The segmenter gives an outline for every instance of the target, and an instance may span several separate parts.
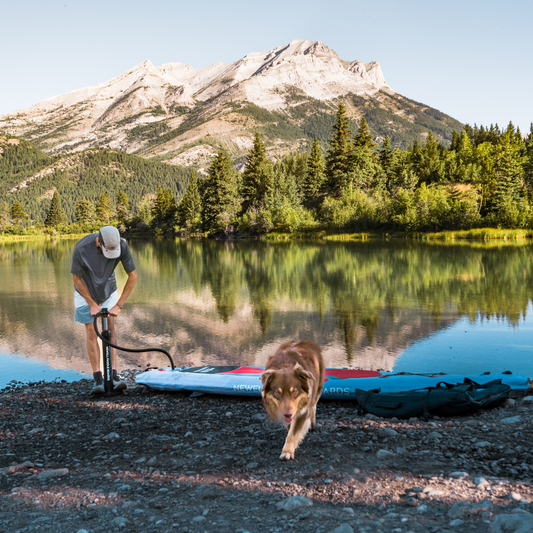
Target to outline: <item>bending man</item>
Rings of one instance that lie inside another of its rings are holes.
[[[94,318],[104,307],[109,310],[108,328],[111,334],[111,342],[116,345],[115,338],[114,318],[119,316],[123,306],[135,286],[137,279],[136,268],[128,245],[125,240],[121,239],[118,229],[112,226],[103,226],[99,232],[88,235],[79,240],[74,248],[71,271],[75,287],[74,296],[76,310],[75,315],[75,321],[84,324],[86,329],[86,344],[95,382],[92,394],[101,394],[105,393],[101,365],[101,355],[98,342],[98,338],[94,330]],[[114,270],[120,261],[129,277],[119,298]],[[115,390],[125,390],[126,384],[118,377],[116,350],[112,348],[113,382]]]

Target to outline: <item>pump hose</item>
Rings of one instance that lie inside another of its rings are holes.
[[[121,347],[112,343],[108,340],[104,338],[101,334],[98,329],[97,322],[98,317],[102,315],[109,315],[108,311],[100,311],[94,318],[94,328],[97,336],[106,344],[112,347],[121,351],[137,353],[146,352],[160,352],[166,355],[170,362],[172,370],[174,370],[175,366],[172,358],[169,353],[165,350],[160,348],[150,348],[134,349]]]

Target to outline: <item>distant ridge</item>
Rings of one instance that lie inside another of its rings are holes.
[[[301,148],[315,136],[322,140],[328,137],[337,100],[342,97],[355,121],[364,114],[377,141],[388,134],[395,145],[405,147],[416,136],[422,136],[430,130],[443,141],[450,139],[452,130],[461,128],[461,124],[447,115],[397,94],[386,82],[378,62],[345,61],[322,42],[297,39],[267,52],[251,53],[232,63],[215,63],[198,71],[183,63],[167,63],[157,67],[147,60],[109,81],[50,98],[30,107],[0,116],[0,131],[28,139],[47,152],[71,152],[99,146],[109,146],[129,153],[136,152],[145,157],[160,156],[175,164],[199,164],[222,146],[236,158],[245,153],[251,145],[253,132],[259,130],[264,134],[271,153],[278,155]]]

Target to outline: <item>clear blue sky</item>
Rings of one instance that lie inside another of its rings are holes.
[[[531,31],[533,0],[449,0],[442,2],[411,0],[382,0],[374,2],[355,0],[304,0],[256,2],[228,0],[190,2],[163,0],[18,0],[3,3],[0,12],[2,27],[0,34],[0,114],[14,111],[53,96],[108,80],[146,59],[157,65],[167,62],[185,62],[198,69],[218,61],[231,62],[249,53],[268,50],[297,38],[322,41],[346,60],[379,61],[388,84],[400,94],[436,108],[465,123],[508,125],[509,120],[527,132],[533,119],[533,36]]]

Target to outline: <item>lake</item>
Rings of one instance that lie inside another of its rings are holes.
[[[280,243],[162,239],[130,242],[140,279],[117,322],[118,344],[128,347],[163,347],[171,353],[177,365],[240,364],[261,366],[283,341],[306,338],[321,345],[328,366],[419,372],[496,373],[508,370],[533,378],[533,245],[526,242],[439,244],[405,240],[350,242],[300,242]],[[0,388],[12,380],[29,381],[60,379],[74,380],[92,375],[84,346],[84,327],[74,322],[73,288],[70,265],[75,240],[31,241],[0,244]],[[163,356],[155,354],[134,354],[120,353],[120,369],[168,364]],[[126,277],[120,265],[117,270],[119,285],[124,285]]]

